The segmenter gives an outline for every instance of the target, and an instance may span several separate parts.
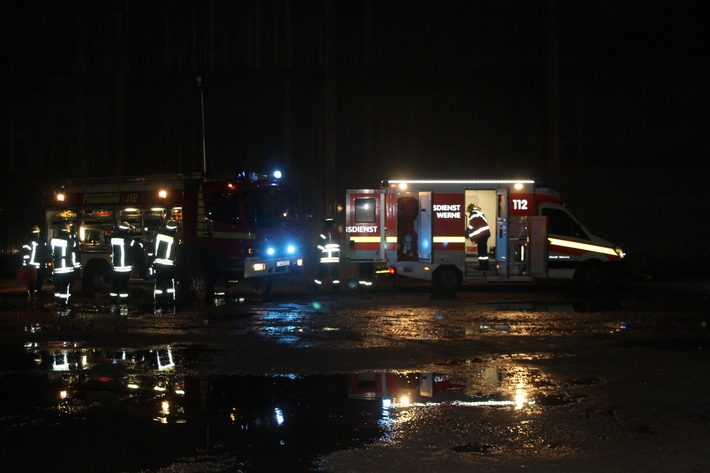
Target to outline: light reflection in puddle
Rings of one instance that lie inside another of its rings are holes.
[[[218,458],[231,458],[243,471],[270,470],[306,471],[318,455],[378,441],[395,441],[402,422],[417,422],[416,411],[443,405],[483,409],[507,409],[524,412],[544,406],[544,398],[557,383],[528,364],[540,355],[470,359],[431,367],[429,372],[399,371],[378,371],[347,374],[309,375],[286,373],[270,376],[202,375],[189,369],[201,355],[200,349],[160,345],[139,350],[90,348],[78,341],[29,344],[21,349],[28,360],[13,373],[15,389],[5,390],[0,408],[0,429],[9,433],[18,425],[27,425],[34,443],[19,435],[6,446],[9,453],[6,463],[11,470],[16,469],[35,444],[49,445],[48,457],[71,448],[76,437],[83,439],[85,451],[96,452],[96,459],[89,455],[85,467],[108,471],[101,458],[119,458],[114,471],[154,468],[177,462],[187,455],[207,449]],[[120,455],[125,443],[105,444],[115,431],[131,438],[132,456]],[[162,464],[153,463],[156,447],[161,451]],[[71,436],[57,435],[57,429],[73,431]],[[52,466],[39,460],[38,468]]]

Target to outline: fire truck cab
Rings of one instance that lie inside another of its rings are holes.
[[[462,282],[523,281],[544,278],[573,280],[577,288],[589,290],[601,286],[608,272],[622,261],[625,253],[617,246],[591,233],[567,208],[557,192],[548,188],[536,187],[533,180],[388,180],[377,189],[354,189],[346,191],[346,236],[345,253],[348,261],[388,268],[388,272],[432,282],[439,291],[454,292]],[[471,203],[481,209],[490,229],[487,252],[489,259],[488,269],[480,269],[477,244],[468,235],[469,214],[466,209]]]
[[[107,294],[111,285],[112,273],[110,240],[119,222],[128,222],[131,226],[131,236],[141,248],[132,274],[133,278],[148,279],[154,237],[169,219],[177,222],[179,247],[176,259],[179,292],[192,292],[197,299],[204,300],[214,295],[215,286],[248,280],[261,291],[270,291],[273,277],[301,272],[302,266],[301,231],[295,194],[278,180],[262,174],[241,172],[229,179],[205,179],[199,174],[180,174],[103,178],[69,179],[61,187],[45,196],[47,235],[51,238],[64,223],[70,223],[80,245],[82,288],[100,294]]]

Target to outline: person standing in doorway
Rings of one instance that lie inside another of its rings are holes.
[[[478,263],[476,270],[484,271],[489,269],[488,247],[487,242],[490,235],[490,229],[486,218],[481,208],[474,203],[470,203],[467,207],[467,212],[469,215],[467,236],[471,241],[477,243]]]

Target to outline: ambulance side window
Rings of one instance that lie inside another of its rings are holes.
[[[354,198],[355,216],[355,223],[376,223],[376,198]]]
[[[234,194],[223,194],[214,194],[210,200],[210,209],[209,213],[210,217],[213,221],[227,223],[239,223],[239,215],[238,196]]]
[[[549,207],[545,207],[541,209],[541,214],[547,217],[548,223],[548,233],[554,235],[566,236],[584,239],[589,239],[589,238],[582,228],[568,213],[563,210]]]

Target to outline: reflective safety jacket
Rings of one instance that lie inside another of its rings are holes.
[[[44,240],[37,238],[31,238],[22,246],[22,266],[34,266],[39,269],[43,269],[46,267],[47,257],[47,245]]]
[[[467,235],[472,242],[490,236],[490,229],[485,215],[480,210],[475,210],[469,215],[468,231]]]
[[[338,263],[340,259],[340,234],[335,226],[327,226],[322,231],[319,238],[318,248],[321,252],[320,261],[322,263]]]
[[[176,243],[175,236],[167,233],[160,233],[156,235],[154,243],[154,258],[155,256],[154,264],[158,266],[175,266],[175,259]]]
[[[76,269],[80,268],[80,262],[78,254],[78,245],[75,238],[70,234],[63,232],[51,239],[53,270],[55,274],[72,273]]]
[[[134,264],[134,253],[135,241],[130,237],[119,234],[111,238],[112,258],[113,269],[117,272],[131,272]]]

